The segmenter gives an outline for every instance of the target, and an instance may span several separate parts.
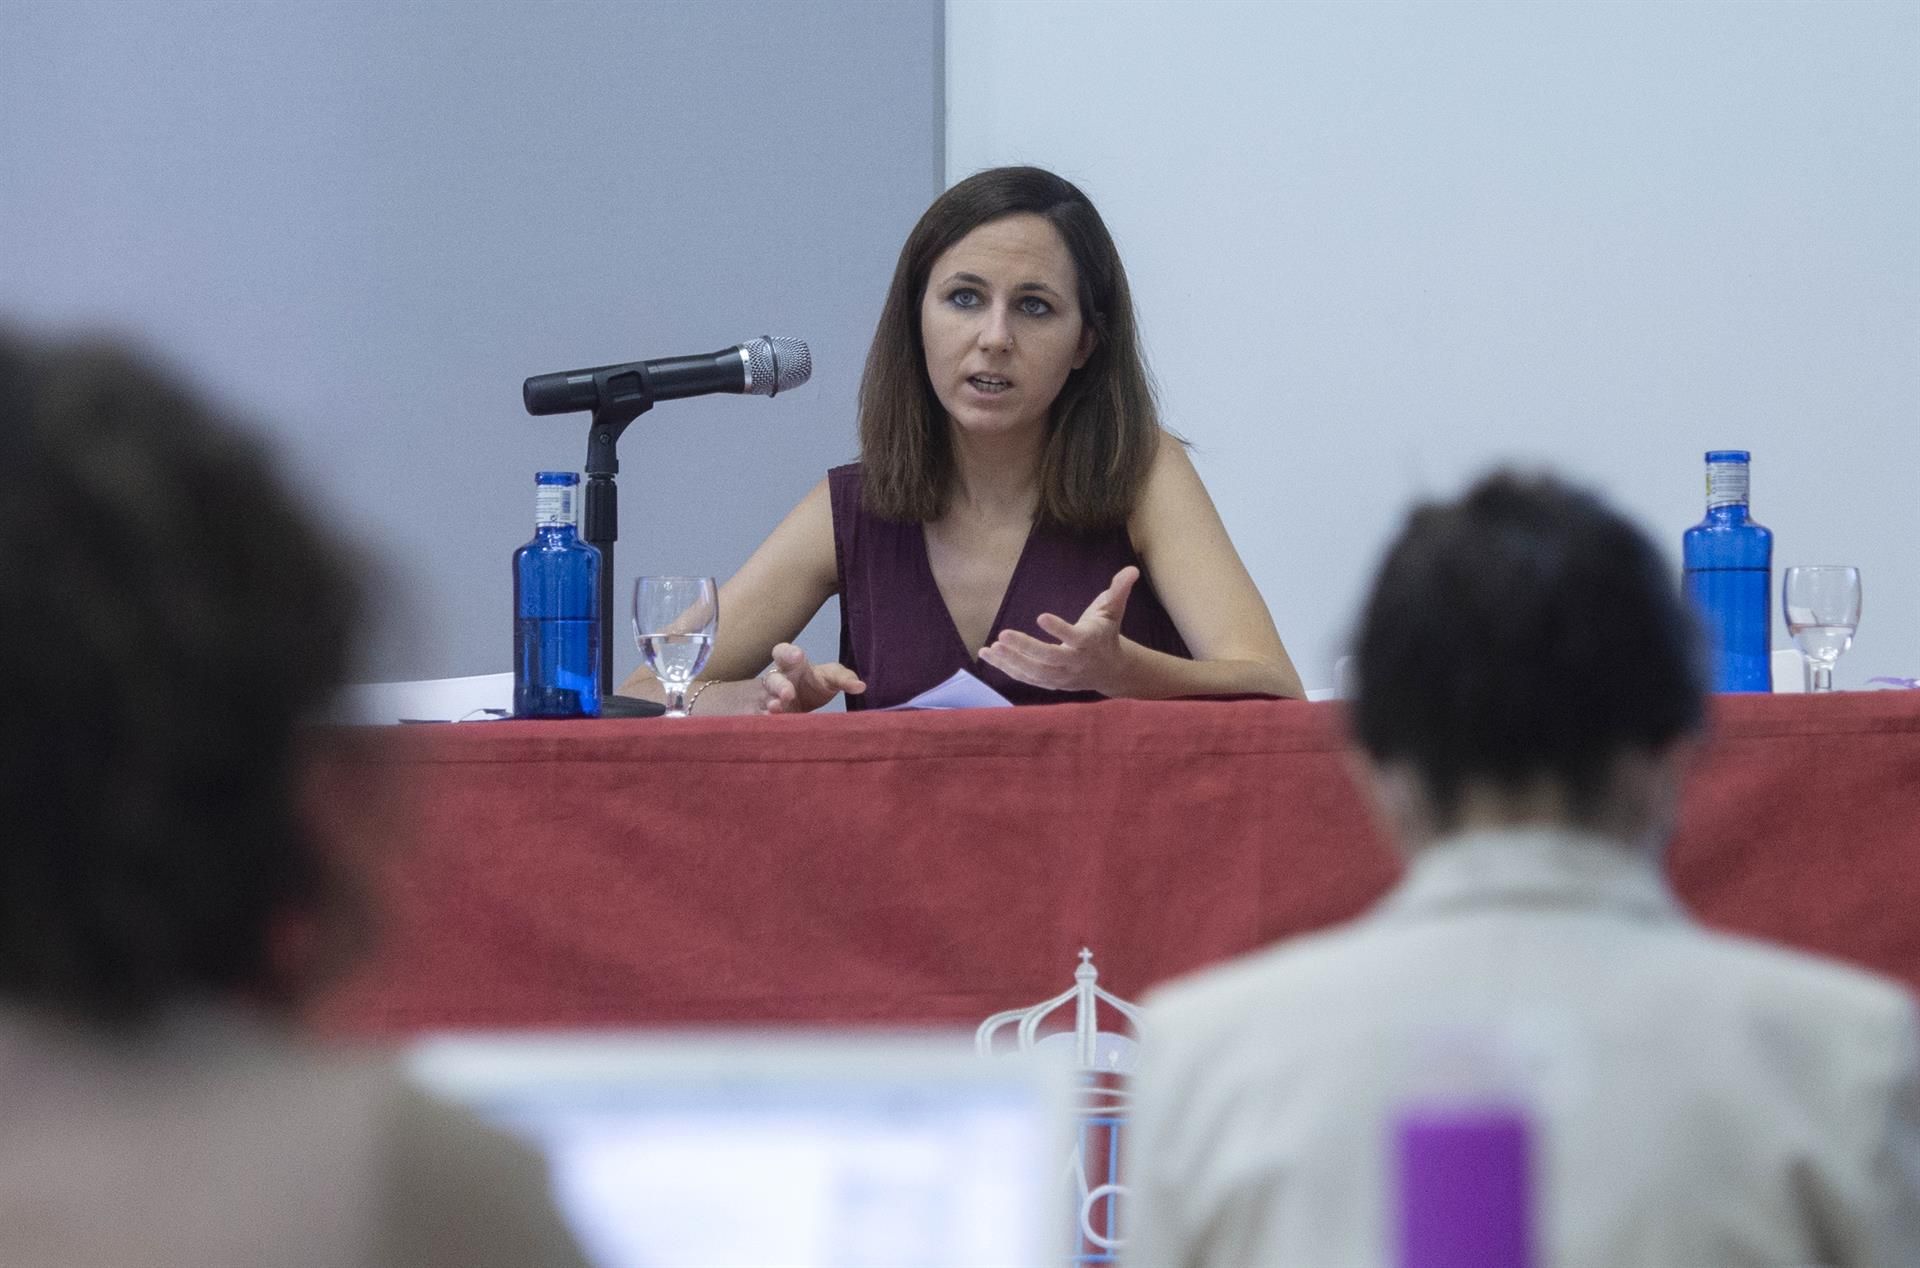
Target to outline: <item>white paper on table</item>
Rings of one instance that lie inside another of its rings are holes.
[[[874,711],[923,710],[1012,707],[1011,702],[965,669],[959,669],[945,681],[905,702]]]

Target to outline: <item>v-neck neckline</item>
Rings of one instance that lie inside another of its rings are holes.
[[[933,570],[926,535],[926,522],[919,523],[920,559],[928,583],[946,619],[946,627],[954,647],[960,651],[968,668],[976,671],[981,665],[977,649],[969,648]],[[1000,602],[989,625],[986,638],[990,642],[1005,624],[1008,607],[1029,557],[1040,528],[1040,517],[1036,514],[1007,580]]]

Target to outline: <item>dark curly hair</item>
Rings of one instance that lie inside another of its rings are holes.
[[[1625,750],[1651,751],[1702,727],[1704,680],[1697,630],[1671,570],[1645,535],[1594,495],[1554,479],[1499,472],[1481,481],[1456,502],[1418,507],[1392,544],[1362,614],[1355,647],[1358,681],[1351,719],[1362,746],[1378,761],[1405,760],[1420,773],[1442,829],[1452,828],[1465,784],[1482,781],[1513,790],[1544,777],[1564,787],[1576,818],[1596,816],[1614,758]]]
[[[0,997],[101,1024],[138,1022],[165,1004],[199,996],[289,1001],[297,989],[274,950],[283,923],[337,910],[345,901],[342,873],[326,859],[299,812],[302,731],[343,680],[361,601],[351,565],[276,475],[261,448],[168,374],[107,340],[46,341],[0,330],[0,466],[9,484],[0,509],[0,660],[14,676],[0,705]]]
[[[1052,408],[1042,461],[1040,516],[1069,529],[1088,531],[1123,525],[1137,504],[1162,435],[1153,388],[1141,350],[1128,281],[1113,239],[1094,205],[1075,184],[1035,166],[986,169],[959,182],[938,197],[915,225],[901,251],[864,370],[859,399],[863,502],[873,514],[896,520],[931,521],[940,518],[952,489],[954,462],[945,414],[927,374],[920,322],[921,303],[933,265],[945,251],[985,223],[1022,213],[1040,215],[1059,232],[1076,266],[1081,314],[1096,338],[1086,364],[1070,374]]]

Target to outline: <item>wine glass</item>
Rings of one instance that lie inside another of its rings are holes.
[[[1783,602],[1786,624],[1804,658],[1809,692],[1832,692],[1832,669],[1839,656],[1850,647],[1862,610],[1862,589],[1859,569],[1847,565],[1789,566],[1783,577]]]
[[[635,636],[644,662],[660,683],[666,696],[667,717],[687,717],[686,694],[707,660],[717,631],[718,607],[716,582],[712,577],[670,576],[641,576],[635,583],[632,609]]]

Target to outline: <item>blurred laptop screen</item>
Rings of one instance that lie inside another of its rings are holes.
[[[413,1066],[422,1082],[540,1148],[549,1160],[557,1203],[597,1268],[1025,1268],[1056,1259],[1072,1220],[1064,1199],[1066,1088],[1054,1072],[1024,1063],[976,1056],[969,1045],[912,1038],[699,1037],[445,1038],[417,1047]]]

